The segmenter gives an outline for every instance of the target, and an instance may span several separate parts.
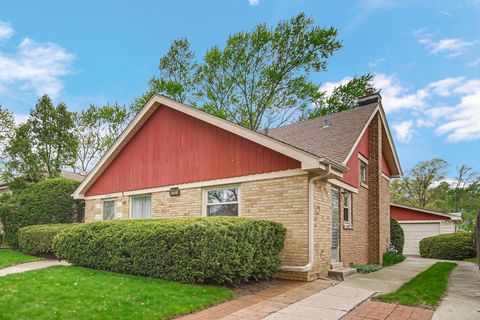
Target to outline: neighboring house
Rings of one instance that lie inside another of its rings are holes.
[[[401,175],[400,166],[387,123],[379,95],[373,95],[360,99],[359,108],[270,130],[265,134],[252,131],[191,107],[162,96],[154,95],[110,148],[74,193],[75,198],[85,199],[86,221],[118,219],[217,216],[221,215],[249,217],[276,221],[285,225],[287,232],[285,246],[281,254],[282,265],[279,277],[311,281],[327,274],[332,265],[356,263],[380,263],[389,243],[389,179]]]
[[[459,213],[442,213],[396,204],[390,204],[390,215],[399,222],[404,232],[405,241],[403,253],[410,255],[419,255],[419,243],[423,238],[449,233],[455,233],[457,230],[457,224],[462,221],[461,214]]]

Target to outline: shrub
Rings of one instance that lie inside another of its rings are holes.
[[[59,232],[72,227],[80,225],[78,224],[71,223],[69,224],[60,224],[38,225],[29,226],[21,228],[18,233],[18,241],[20,250],[28,254],[37,255],[53,255],[53,251],[52,246],[53,239]]]
[[[279,254],[283,246],[286,230],[280,223],[235,217],[210,217],[200,218],[112,221],[93,222],[62,231],[54,239],[53,248],[56,256],[78,265],[102,270],[147,276],[189,283],[209,283],[226,284],[270,278],[278,272],[280,264]]]
[[[383,266],[385,267],[399,263],[405,260],[406,257],[401,254],[396,253],[392,252],[385,252],[383,255]]]
[[[444,234],[423,239],[420,242],[420,256],[427,258],[446,259],[453,260],[462,260],[466,258],[472,257],[476,254],[473,246],[472,235],[466,232],[457,232],[459,233],[448,234]]]
[[[403,252],[404,242],[404,233],[402,228],[398,221],[391,217],[390,220],[390,240],[393,246],[397,249],[400,256]]]
[[[381,269],[382,267],[381,265],[375,264],[357,264],[353,263],[351,266],[356,269],[357,269],[357,272],[362,273],[369,273],[377,271]]]
[[[79,183],[74,180],[59,178],[41,181],[9,197],[0,207],[0,218],[4,226],[4,239],[5,243],[13,248],[18,248],[18,230],[25,226],[41,224],[58,223],[68,223],[76,221],[83,208],[81,202],[72,198],[71,195],[77,187]]]

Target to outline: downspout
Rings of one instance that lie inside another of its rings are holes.
[[[324,175],[315,176],[309,179],[308,184],[308,263],[303,266],[281,266],[280,269],[281,271],[300,272],[306,272],[310,271],[313,267],[314,261],[314,182],[323,179],[328,178],[331,173],[331,167],[328,163],[327,167],[327,171]]]

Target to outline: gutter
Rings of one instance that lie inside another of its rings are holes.
[[[314,261],[314,201],[314,181],[320,180],[328,178],[331,174],[331,166],[327,164],[327,173],[317,176],[310,178],[308,182],[308,263],[303,266],[281,266],[280,269],[281,271],[300,272],[306,272],[310,271],[313,267]]]

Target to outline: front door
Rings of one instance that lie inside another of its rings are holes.
[[[332,188],[331,193],[331,206],[332,210],[331,217],[331,261],[336,263],[339,259],[339,222],[340,208],[339,204],[340,196],[340,191],[336,188]]]

